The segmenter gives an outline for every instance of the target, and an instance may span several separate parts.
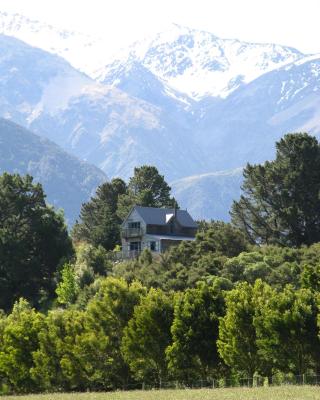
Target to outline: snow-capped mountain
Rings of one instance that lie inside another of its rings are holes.
[[[169,30],[159,33],[156,37],[133,44],[121,57],[97,72],[97,78],[103,82],[118,84],[117,73],[125,66],[134,62],[139,63],[169,85],[172,89],[185,94],[196,100],[211,96],[225,98],[239,87],[252,81],[263,74],[302,58],[303,54],[293,48],[272,44],[265,44],[249,43],[237,40],[219,38],[208,32],[191,29],[174,24]]]
[[[71,97],[81,94],[85,87],[93,82],[85,75],[74,69],[63,59],[46,52],[40,49],[29,46],[19,40],[6,36],[0,35],[0,77],[1,81],[0,90],[0,109],[1,115],[24,125],[30,124],[43,113],[54,114],[59,109],[65,107],[68,103]]]
[[[173,112],[168,105],[158,105],[130,95],[120,89],[99,83],[76,70],[62,58],[26,44],[11,37],[0,35],[0,116],[10,119],[55,142],[71,153],[96,165],[105,171],[109,177],[118,176],[127,177],[131,175],[134,167],[141,164],[155,164],[171,179],[176,179],[194,171],[200,172],[206,169],[197,145],[193,138],[193,133],[185,118],[186,113],[179,114],[180,100],[174,108],[172,97],[168,97],[171,103]],[[188,166],[183,161],[188,159]],[[156,85],[153,90],[160,89]]]
[[[203,118],[199,127],[198,141],[199,147],[203,149],[206,154],[204,158],[210,160],[210,167],[212,171],[238,167],[248,162],[262,162],[273,157],[275,152],[274,142],[286,133],[305,131],[320,137],[320,54],[319,57],[307,57],[291,64],[265,74],[252,82],[234,92],[223,103],[208,105],[202,110]]]
[[[11,36],[21,40],[30,45],[44,50],[60,56],[64,58],[76,68],[83,72],[90,75],[98,68],[106,63],[105,50],[105,42],[100,38],[95,37],[79,32],[59,29],[47,23],[31,19],[20,14],[14,13],[0,12],[0,34]]]
[[[248,162],[262,162],[274,156],[274,142],[287,132],[307,131],[320,137],[320,55],[304,55],[294,49],[276,45],[251,44],[233,40],[220,39],[210,33],[196,31],[176,26],[154,38],[135,44],[125,53],[99,69],[98,81],[74,68],[73,49],[79,49],[80,35],[58,32],[53,28],[28,20],[18,19],[7,32],[34,43],[34,47],[8,36],[0,36],[0,117],[8,118],[54,141],[73,154],[98,166],[110,177],[119,176],[127,178],[131,175],[134,167],[144,164],[155,165],[172,185],[182,207],[187,206],[198,217],[227,218],[230,200],[238,195],[240,182],[239,173],[218,173],[214,171],[229,171],[243,166]],[[85,71],[86,47],[78,54],[79,68]],[[54,33],[54,40],[49,44],[45,39],[46,29]],[[55,54],[63,54],[72,65]],[[98,64],[93,56],[91,66]],[[39,47],[46,47],[50,54]],[[0,13],[0,21],[5,17]]]
[[[144,67],[156,77],[166,83],[173,96],[178,92],[197,100],[210,96],[225,98],[240,86],[253,80],[265,73],[301,58],[303,54],[293,48],[272,44],[263,44],[251,43],[230,39],[222,39],[208,32],[191,29],[173,24],[166,30],[148,39],[134,43],[128,48],[122,49],[119,54],[112,56],[106,52],[107,43],[105,39],[93,37],[79,32],[58,29],[48,24],[25,17],[19,14],[0,12],[0,33],[18,38],[31,45],[61,56],[79,70],[96,79],[117,85],[119,81],[118,75],[134,63],[139,64]]]
[[[165,80],[160,78],[153,73],[140,62],[136,61],[131,61],[122,65],[121,65],[103,80],[103,83],[120,89],[131,95],[149,102],[158,106],[162,106],[171,110],[177,107],[180,111],[189,109],[194,105],[194,101],[186,95],[174,90],[167,84]]]

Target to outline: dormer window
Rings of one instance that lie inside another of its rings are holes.
[[[166,214],[166,223],[170,222],[172,219],[174,215],[173,213],[168,213],[170,214]]]

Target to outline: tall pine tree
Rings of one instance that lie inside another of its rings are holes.
[[[320,241],[320,146],[316,138],[304,133],[286,134],[276,145],[276,157],[274,161],[267,162],[262,165],[252,165],[248,164],[244,170],[243,194],[239,200],[233,203],[231,214],[233,223],[245,232],[248,238],[254,243],[272,243],[291,246],[309,245]]]

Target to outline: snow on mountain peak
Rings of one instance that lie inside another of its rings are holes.
[[[89,74],[100,66],[104,65],[105,59],[101,50],[103,47],[103,40],[101,39],[92,37],[83,33],[59,29],[49,24],[28,18],[28,17],[16,13],[0,12],[0,34],[14,37],[30,45],[58,55],[64,58],[76,68],[83,72]]]
[[[226,97],[242,84],[250,82],[264,73],[299,59],[305,56],[294,48],[271,44],[248,43],[232,39],[221,39],[209,32],[192,29],[174,24],[170,28],[157,34],[152,38],[134,43],[131,47],[112,62],[96,73],[96,77],[102,81],[107,79],[112,70],[134,60],[138,61],[153,73],[164,81],[175,90],[186,94],[197,101],[205,96]]]
[[[211,96],[225,98],[236,89],[243,84],[251,81],[265,73],[300,59],[305,56],[293,48],[278,45],[249,43],[231,39],[222,39],[209,32],[193,29],[176,24],[171,24],[169,28],[162,31],[153,36],[135,43],[128,48],[122,50],[120,54],[113,57],[105,53],[106,41],[102,38],[94,38],[81,33],[57,29],[50,25],[30,19],[21,15],[0,12],[0,33],[20,39],[31,45],[61,56],[71,63],[74,67],[96,79],[117,85],[118,81],[111,82],[114,75],[118,76],[120,70],[124,70],[129,63],[138,62],[164,83],[175,93],[179,92],[196,100]]]

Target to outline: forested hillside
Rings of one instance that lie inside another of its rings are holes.
[[[3,174],[0,179],[0,210],[7,210],[0,215],[0,304],[4,311],[0,315],[0,390],[4,393],[16,393],[50,391],[90,391],[160,387],[164,381],[174,381],[176,385],[191,386],[195,383],[230,382],[237,385],[245,378],[249,386],[259,379],[280,382],[319,374],[320,333],[319,329],[320,251],[320,145],[316,138],[305,133],[287,134],[276,143],[275,160],[256,165],[248,164],[243,170],[243,190],[240,199],[232,204],[232,223],[217,221],[199,221],[199,231],[194,241],[183,241],[165,253],[155,255],[146,249],[135,259],[119,261],[120,223],[131,204],[162,207],[177,204],[164,177],[152,166],[137,167],[127,184],[119,178],[100,185],[95,195],[81,207],[79,221],[69,237],[61,215],[45,204],[45,197],[41,185],[35,184],[30,176]]]

